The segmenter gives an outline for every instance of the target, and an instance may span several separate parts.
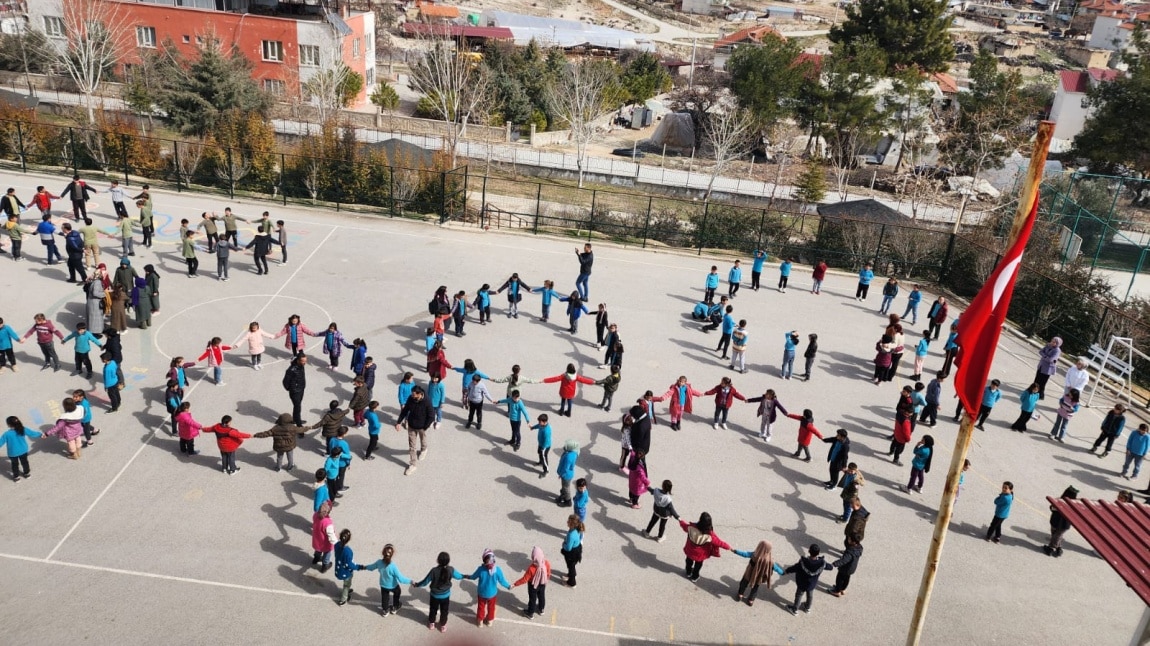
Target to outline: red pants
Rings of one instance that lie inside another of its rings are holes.
[[[366,409],[362,409],[360,410],[354,411],[354,422],[356,426],[363,425],[364,421]]]
[[[496,612],[496,597],[486,598],[480,597],[478,601],[477,616],[477,623],[486,620],[494,621]]]

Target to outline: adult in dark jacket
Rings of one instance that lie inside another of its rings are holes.
[[[1047,345],[1039,350],[1039,363],[1037,367],[1034,382],[1039,385],[1039,400],[1044,399],[1045,388],[1049,378],[1057,373],[1057,367],[1059,359],[1062,353],[1061,346],[1063,342],[1060,337],[1055,336],[1051,338]]]
[[[83,252],[84,246],[82,233],[73,229],[70,223],[63,223],[60,235],[65,238],[65,250],[69,275],[67,282],[73,283],[77,282],[77,273],[79,277],[79,282],[87,282],[87,274],[83,259]]]
[[[301,418],[302,403],[306,387],[306,380],[305,367],[307,363],[307,357],[302,352],[297,354],[288,368],[283,379],[282,385],[288,393],[293,406],[292,419],[294,424],[302,427],[305,423]]]
[[[594,258],[591,243],[584,244],[583,253],[576,249],[576,252],[580,267],[578,276],[576,282],[576,288],[582,300],[587,301],[589,297],[589,290],[588,283],[592,270]]]
[[[294,451],[297,445],[297,437],[303,437],[308,429],[304,426],[293,424],[292,413],[283,413],[278,418],[275,425],[271,429],[254,434],[253,438],[264,438],[271,437],[273,441],[272,449],[277,455],[275,471],[280,471],[283,464],[283,460],[286,455],[287,461],[286,469],[289,471],[295,468],[294,457]]]
[[[644,410],[642,406],[636,405],[631,408],[629,412],[634,421],[631,430],[631,442],[633,451],[649,456],[650,450],[652,421],[650,416]]]
[[[97,190],[86,184],[77,173],[73,176],[72,180],[60,194],[61,199],[66,197],[70,197],[73,209],[74,218],[78,221],[87,217],[86,208],[86,203],[89,192],[94,194]]]
[[[1047,545],[1043,545],[1043,551],[1048,555],[1055,557],[1061,557],[1063,553],[1061,544],[1065,534],[1071,527],[1070,521],[1051,504],[1051,515],[1050,519],[1051,537]],[[1073,500],[1077,498],[1078,491],[1074,486],[1069,486],[1063,493],[1061,498],[1067,500]]]
[[[408,433],[409,453],[409,464],[404,473],[408,475],[416,470],[416,461],[425,458],[429,448],[425,432],[431,427],[435,420],[435,412],[428,397],[422,387],[416,385],[407,401],[402,408],[395,427],[398,432],[406,424]],[[420,448],[416,450],[417,440]]]
[[[849,462],[850,443],[847,431],[839,428],[833,438],[824,438],[823,442],[831,444],[828,453],[828,462],[829,478],[825,485],[826,490],[833,489],[838,480],[840,472],[844,469]]]
[[[253,255],[257,270],[257,275],[264,275],[269,273],[268,264],[266,258],[269,253],[273,244],[277,245],[281,244],[261,227],[259,233],[243,248],[248,249],[253,249]]]
[[[945,297],[940,296],[932,305],[928,313],[929,325],[929,332],[933,340],[938,340],[942,327],[948,316],[948,306]]]
[[[2,213],[5,219],[14,216],[18,218],[26,205],[16,196],[14,188],[9,188],[3,198],[0,198],[0,213]]]
[[[834,567],[825,561],[825,558],[820,555],[820,547],[816,544],[812,544],[808,551],[808,555],[801,558],[799,562],[785,569],[785,573],[790,573],[795,575],[797,587],[793,604],[786,608],[794,615],[799,609],[809,613],[812,603],[812,594],[817,586],[820,575],[824,571],[830,570]],[[800,601],[804,594],[807,601],[800,606]]]
[[[841,558],[831,564],[836,570],[836,579],[835,584],[830,593],[837,597],[842,597],[845,593],[850,581],[851,577],[855,572],[863,552],[861,541],[857,536],[848,535],[846,541],[846,548]]]
[[[114,274],[112,285],[115,286],[119,285],[126,293],[130,293],[135,285],[135,280],[139,277],[137,271],[132,267],[129,258],[122,258],[119,265]]]

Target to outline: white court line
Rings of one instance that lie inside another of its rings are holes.
[[[156,431],[163,426],[164,422],[161,422],[160,426],[152,429],[152,433],[123,466],[51,551],[44,560],[49,562],[57,552],[76,530],[113,486],[146,448],[156,436]],[[271,304],[293,281],[295,277],[308,263],[337,230],[333,228],[313,250],[257,313],[254,318],[258,318]],[[201,384],[207,379],[207,372],[188,389],[189,396]]]
[[[333,597],[323,594],[314,594],[290,590],[284,590],[216,581],[93,565],[73,562],[52,560],[20,555],[0,553],[0,558],[47,565],[60,566],[91,571],[167,581],[233,589],[245,591],[330,601]],[[646,642],[661,643],[663,640],[643,636],[534,622],[522,620],[502,618],[498,621],[502,624],[511,624],[546,628],[575,633]],[[410,601],[405,601],[404,605],[422,609],[427,608],[421,604],[415,604]]]

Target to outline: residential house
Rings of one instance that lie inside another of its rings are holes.
[[[225,48],[235,48],[252,63],[252,77],[265,89],[279,96],[299,96],[303,84],[324,67],[339,60],[364,78],[364,87],[353,101],[353,107],[364,106],[375,85],[375,25],[373,12],[352,12],[341,2],[337,11],[328,11],[322,5],[276,0],[179,0],[184,6],[173,6],[175,0],[101,0],[112,5],[131,30],[121,64],[128,66],[139,63],[144,53],[169,42],[184,56],[194,59],[200,49],[212,41]],[[36,0],[28,6],[29,25],[46,33],[53,45],[62,50],[66,47],[68,30],[62,0]]]
[[[1059,73],[1059,82],[1056,88],[1049,119],[1056,123],[1051,150],[1057,152],[1068,150],[1075,137],[1082,131],[1085,121],[1092,111],[1086,104],[1087,93],[1099,84],[1110,81],[1122,74],[1116,70],[1092,68],[1084,71],[1064,70]]]
[[[1117,52],[1130,52],[1134,46],[1132,36],[1137,24],[1150,21],[1150,12],[1135,13],[1131,12],[1117,12],[1107,15],[1099,15],[1095,17],[1088,43],[1089,48],[1102,49]]]
[[[980,48],[991,51],[997,57],[1016,58],[1024,56],[1034,56],[1036,51],[1034,43],[1024,39],[1009,37],[996,36],[983,39],[980,44]]]
[[[785,40],[785,36],[769,25],[760,25],[743,29],[718,38],[713,47],[713,64],[715,70],[724,70],[726,62],[737,46],[742,45],[757,45],[762,44],[764,38],[781,38]]]
[[[729,7],[729,0],[680,0],[679,11],[690,14],[712,16],[720,16],[726,13]]]
[[[435,4],[430,2],[418,2],[419,21],[430,24],[442,24],[451,23],[460,19],[460,13],[459,9],[453,6]]]

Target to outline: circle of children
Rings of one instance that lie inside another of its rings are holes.
[[[705,561],[727,549],[749,560],[734,598],[752,606],[761,584],[769,588],[774,574],[794,573],[797,587],[789,612],[808,611],[822,571],[838,569],[831,595],[842,597],[859,563],[869,514],[858,496],[866,480],[851,456],[847,429],[825,438],[815,425],[812,410],[790,413],[771,388],[758,397],[745,398],[728,378],[702,393],[681,375],[661,396],[647,390],[622,417],[619,469],[627,477],[631,508],[639,509],[641,496],[651,492],[655,506],[643,534],[662,544],[666,525],[673,516],[686,534],[684,576],[696,582]],[[294,469],[297,439],[318,428],[324,441],[324,466],[315,471],[312,528],[313,564],[323,573],[333,566],[342,586],[337,603],[344,606],[351,596],[355,571],[378,571],[383,615],[393,614],[402,606],[400,585],[413,583],[398,569],[395,546],[384,545],[380,559],[368,564],[355,562],[349,528],[336,532],[332,514],[353,458],[346,417],[369,434],[362,458],[373,461],[382,426],[380,403],[373,398],[376,365],[363,338],[349,343],[334,323],[316,333],[293,314],[275,335],[253,322],[239,338],[247,346],[252,370],[261,370],[266,339],[282,339],[292,359],[282,381],[294,411],[280,415],[272,429],[250,435],[232,427],[230,415],[210,427],[197,422],[185,397],[189,368],[205,361],[215,384],[222,385],[224,353],[234,348],[213,337],[195,363],[176,356],[171,361],[164,401],[182,456],[199,455],[194,442],[201,431],[214,434],[221,454],[221,471],[229,475],[239,472],[234,453],[247,438],[272,438],[276,471]],[[813,544],[799,562],[785,569],[774,562],[771,543],[762,540],[752,551],[735,550],[717,535],[709,512],[690,523],[681,519],[673,504],[671,480],[652,487],[646,464],[659,403],[667,402],[670,429],[678,432],[700,396],[714,396],[713,427],[727,429],[727,415],[735,399],[756,404],[760,439],[770,442],[780,413],[799,422],[796,458],[811,462],[809,444],[816,436],[828,444],[826,490],[840,488],[845,540],[841,557],[830,564]],[[564,303],[569,333],[577,335],[581,315],[592,315],[587,306],[594,255],[590,243],[575,251],[580,268],[574,292],[563,296],[551,280],[533,288],[514,273],[496,289],[484,283],[474,295],[440,286],[427,306],[432,322],[426,333],[428,385],[419,386],[412,373],[405,373],[398,388],[399,411],[394,428],[408,430],[408,475],[429,455],[427,432],[440,426],[448,397],[444,381],[450,371],[461,373],[460,403],[468,410],[464,428],[482,428],[485,402],[506,407],[511,433],[506,445],[519,452],[522,424],[531,422],[520,388],[530,384],[559,384],[558,416],[570,416],[579,383],[604,387],[599,407],[608,412],[620,384],[624,350],[618,326],[610,322],[604,303],[595,310],[596,348],[606,352],[599,367],[609,373],[596,381],[580,374],[571,363],[564,373],[536,380],[523,375],[517,364],[506,377],[491,379],[469,359],[454,367],[445,355],[445,335],[465,336],[468,321],[489,325],[496,295],[507,294],[506,317],[517,319],[524,294],[540,296],[540,322],[548,322],[554,301]],[[85,287],[86,317],[66,337],[42,314],[36,314],[31,328],[22,336],[0,318],[0,369],[18,370],[12,345],[35,336],[44,358],[43,369],[60,370],[54,339],[74,343],[74,375],[92,379],[91,346],[101,347],[102,378],[111,414],[119,410],[123,385],[121,335],[127,330],[127,293],[141,330],[160,312],[158,275],[151,264],[140,278],[130,264],[132,229],[125,226],[120,266],[110,278],[86,239],[76,252],[69,223],[63,223],[71,271],[73,254],[82,254],[75,267]],[[490,626],[494,620],[498,587],[528,586],[527,618],[544,612],[551,566],[540,547],[533,547],[529,569],[512,585],[488,549],[471,575],[455,570],[446,551],[416,586],[430,586],[429,629],[445,630],[453,581],[477,580],[477,625]],[[956,351],[957,318],[950,324],[942,366],[927,386],[921,380],[930,342],[937,340],[950,315],[945,297],[938,297],[926,315],[928,327],[914,347],[913,382],[900,392],[888,454],[896,466],[918,423],[935,427],[942,389]],[[716,350],[735,372],[746,373],[747,321],[733,319],[734,303],[743,280],[739,260],[727,273],[728,294],[714,301],[720,282],[717,266],[705,277],[703,301],[694,308],[693,317],[707,322],[702,331],[722,330]],[[332,371],[337,371],[343,349],[350,349],[354,391],[346,410],[334,399],[320,421],[310,426],[300,419],[306,384],[306,337],[320,337]],[[556,468],[561,487],[555,504],[572,508],[561,550],[567,569],[566,585],[575,588],[589,495],[586,479],[575,477],[580,444],[567,440]],[[874,384],[892,381],[905,348],[903,321],[916,326],[922,293],[915,284],[902,317],[890,312],[900,285],[892,276],[883,287],[880,311],[890,321],[876,345]],[[45,434],[63,439],[72,460],[100,434],[84,388],[62,402],[62,415]],[[1021,394],[1021,414],[1010,428],[1024,433],[1062,354],[1057,337],[1041,350],[1035,382]],[[30,477],[27,440],[44,435],[10,415],[0,445],[6,446],[15,482]],[[1081,359],[1068,371],[1050,437],[1061,442],[1089,375]],[[222,240],[210,214],[204,215],[208,249],[217,253],[220,280],[227,280],[227,253],[218,254],[222,247],[239,248],[235,219],[228,209]],[[934,439],[926,434],[913,447],[909,479],[903,491],[920,493],[932,462]],[[539,414],[529,429],[536,432],[539,478],[549,475],[553,433],[549,414]],[[1145,423],[1128,440],[1122,477],[1137,477],[1150,439]],[[1091,452],[1103,445],[1105,458],[1125,426],[1124,408],[1119,404],[1108,414]],[[8,216],[13,259],[21,258],[19,214],[24,205],[10,191],[0,202]],[[997,543],[1013,499],[1011,482],[1003,483],[986,539]],[[76,219],[92,225],[84,207],[92,188],[76,177],[68,187]],[[798,332],[787,332],[779,376],[789,381],[800,340]],[[1060,557],[1062,537],[1070,525],[1054,511],[1046,553]],[[135,199],[140,210],[145,246],[150,248],[152,201],[146,187]],[[988,384],[976,424],[980,430],[1001,396],[998,380]],[[279,239],[257,246],[257,273],[267,274],[266,256],[271,244],[280,244],[286,257],[283,221],[278,222]],[[195,275],[193,232],[184,225],[180,238],[190,277]],[[869,264],[859,272],[855,299],[865,302],[874,274]],[[810,380],[818,349],[816,334],[808,335],[803,380]],[[32,201],[51,227],[51,195],[40,189]],[[750,288],[757,292],[767,253],[754,252]],[[811,293],[820,296],[828,265],[821,261],[813,267]],[[124,191],[114,183],[110,190],[119,220],[127,219]],[[793,262],[781,261],[777,291],[786,293]],[[495,401],[484,380],[506,384],[505,397]],[[39,231],[53,265],[53,230]],[[260,221],[260,236],[271,239],[267,212]],[[97,265],[91,278],[84,275],[87,264]]]

